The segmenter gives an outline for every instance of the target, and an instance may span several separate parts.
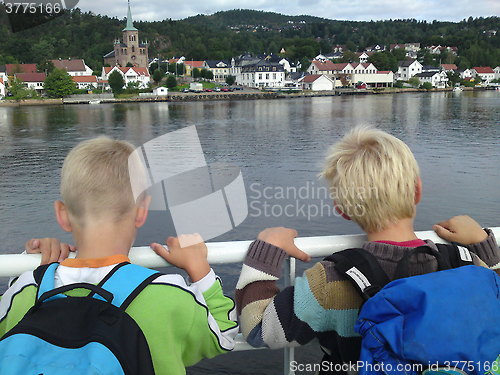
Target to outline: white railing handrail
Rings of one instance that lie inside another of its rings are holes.
[[[337,251],[352,247],[360,247],[366,239],[366,235],[336,235],[334,236],[302,237],[296,238],[295,242],[298,247],[313,257],[325,256]],[[243,262],[251,241],[234,241],[230,242],[207,242],[209,264],[215,264],[238,263]],[[12,254],[2,254],[0,257],[0,277],[6,277],[17,276],[26,271],[35,269],[40,264],[40,255]],[[169,266],[167,262],[156,254],[147,246],[141,246],[132,248],[129,255],[131,262],[140,265],[151,268],[157,268]],[[419,238],[432,240],[435,242],[447,242],[440,238],[432,231],[421,231],[416,233]],[[500,236],[500,227],[491,228],[497,238]]]
[[[297,247],[314,257],[322,257],[344,249],[361,246],[366,239],[366,235],[338,235],[334,236],[304,237],[294,239]],[[209,264],[242,263],[244,259],[251,241],[233,241],[231,242],[217,242],[207,243],[208,251]],[[41,255],[13,254],[0,255],[0,277],[17,276],[26,271],[35,269],[40,263]],[[147,246],[132,248],[129,255],[131,262],[145,267],[156,268],[170,266],[165,260],[158,256]],[[285,263],[284,286],[293,285],[295,276],[295,259],[291,258]],[[287,347],[284,351],[284,375],[295,375],[289,365],[294,358],[294,347]],[[236,337],[234,351],[255,350],[244,339],[240,333]],[[438,243],[447,242],[440,238],[432,231],[421,231],[416,233],[419,238],[431,240]],[[492,230],[496,237],[500,237],[500,227],[493,227]]]

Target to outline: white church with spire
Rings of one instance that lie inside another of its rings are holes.
[[[126,67],[127,65],[137,67],[148,67],[148,43],[146,42],[139,43],[139,33],[138,29],[134,27],[130,5],[130,0],[128,0],[128,10],[126,27],[122,31],[122,40],[115,40],[114,45],[114,50],[103,57],[105,65]]]

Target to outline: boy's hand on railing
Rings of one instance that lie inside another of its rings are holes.
[[[488,236],[488,235],[477,222],[468,216],[463,215],[453,217],[447,220],[434,225],[433,228],[437,235],[446,240],[456,242],[464,245],[468,245],[484,241]]]
[[[293,229],[281,227],[275,227],[273,228],[268,228],[259,233],[258,239],[264,241],[273,245],[280,248],[285,251],[288,255],[305,262],[310,262],[311,258],[308,254],[304,252],[297,247],[294,242],[294,238],[298,235],[297,231]]]
[[[25,250],[27,254],[41,254],[42,256],[40,265],[48,264],[55,262],[61,262],[68,257],[70,251],[74,251],[77,249],[72,245],[60,242],[57,238],[44,238],[42,239],[31,239],[25,243]]]
[[[193,282],[199,281],[210,272],[210,266],[207,260],[207,248],[200,235],[196,234],[191,234],[189,235],[181,235],[178,237],[169,237],[166,241],[167,248],[161,244],[153,243],[150,245],[154,252],[171,264],[186,271]]]

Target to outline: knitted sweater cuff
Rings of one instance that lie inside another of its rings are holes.
[[[466,246],[490,267],[500,264],[500,249],[499,249],[492,231],[489,229],[484,229],[488,234],[487,238],[481,242]]]
[[[253,268],[279,278],[281,275],[282,263],[287,254],[282,249],[264,241],[256,240],[250,246],[245,260],[245,264]]]

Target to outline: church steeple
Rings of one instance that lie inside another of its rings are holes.
[[[128,0],[128,6],[127,23],[126,28],[123,29],[123,31],[139,31],[134,27],[133,22],[130,5],[130,0]]]

